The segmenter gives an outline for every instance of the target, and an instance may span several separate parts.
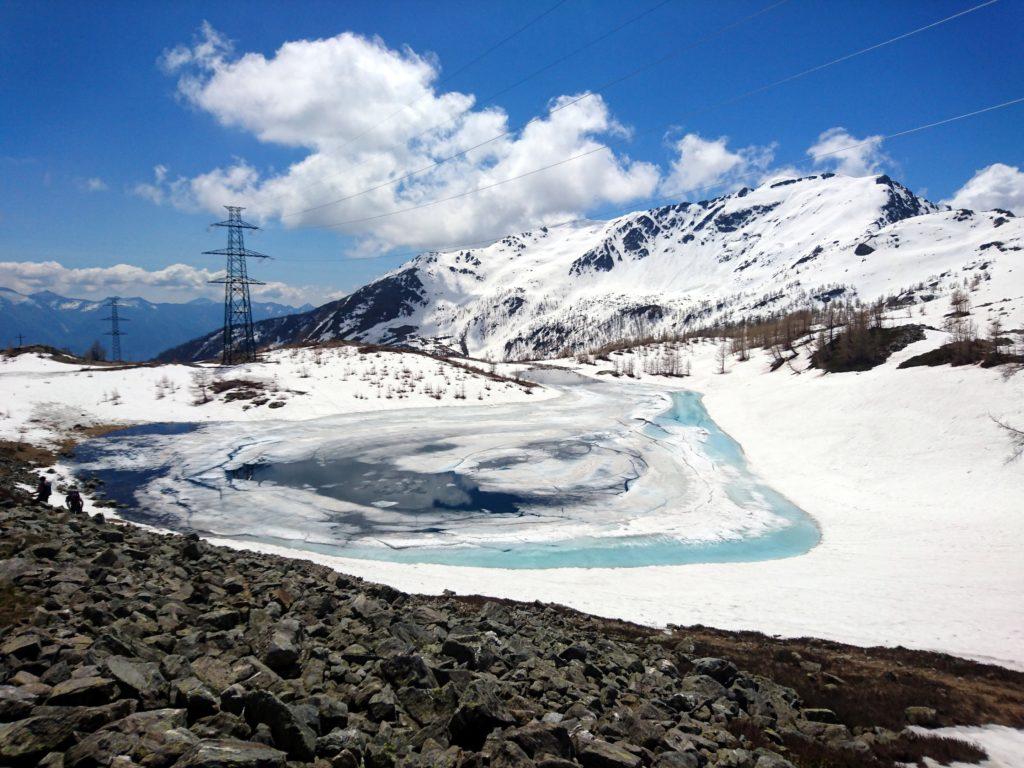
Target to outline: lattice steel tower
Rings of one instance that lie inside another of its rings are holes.
[[[122,356],[121,343],[120,339],[123,333],[120,329],[120,323],[128,320],[128,318],[120,317],[119,312],[120,305],[118,303],[120,297],[111,297],[105,305],[110,312],[109,316],[102,319],[111,323],[111,330],[103,335],[111,335],[111,355],[110,359],[114,361],[122,361]]]
[[[229,219],[213,224],[228,229],[228,248],[203,252],[207,255],[226,255],[226,276],[210,282],[223,283],[225,287],[222,364],[227,365],[254,361],[256,357],[249,286],[264,284],[247,276],[246,257],[268,258],[266,255],[245,249],[243,233],[244,229],[259,230],[257,226],[243,221],[240,214],[243,208],[236,206],[225,206],[229,214]]]

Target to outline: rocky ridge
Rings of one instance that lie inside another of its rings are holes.
[[[891,766],[916,740],[880,727],[847,727],[832,710],[804,706],[795,690],[744,670],[725,658],[700,656],[684,631],[668,633],[610,622],[549,605],[412,596],[301,561],[214,547],[192,536],[163,535],[96,516],[72,516],[5,491],[0,502],[0,765],[61,767],[252,768],[311,765],[321,768],[464,766],[584,768],[777,768],[817,764]],[[925,725],[935,719],[935,711],[920,707],[906,716]]]

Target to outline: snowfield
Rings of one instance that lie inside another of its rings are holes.
[[[262,362],[222,370],[215,366],[171,365],[120,368],[103,365],[85,366],[59,362],[48,355],[29,353],[0,359],[0,437],[51,445],[78,426],[119,425],[158,422],[296,421],[336,414],[390,409],[533,401],[556,395],[552,392],[490,375],[488,364],[470,361],[460,364],[419,354],[384,350],[360,352],[357,346],[343,345],[320,348],[280,349],[264,355]],[[500,366],[501,370],[514,374],[515,366]]]
[[[989,414],[1024,424],[1024,373],[1005,378],[999,369],[941,367],[897,370],[897,363],[944,340],[933,336],[894,355],[886,364],[864,374],[795,373],[788,367],[769,373],[769,356],[759,351],[724,375],[715,374],[714,343],[698,344],[692,354],[693,377],[667,383],[701,390],[710,415],[743,446],[752,469],[816,519],[822,530],[822,543],[803,556],[758,562],[600,569],[514,570],[395,563],[304,555],[343,571],[410,591],[432,593],[443,591],[562,603],[586,612],[658,626],[702,624],[729,629],[749,629],[788,636],[814,636],[861,645],[896,645],[935,650],[1024,670],[1024,522],[1021,518],[1024,487],[1024,462],[1006,463],[1010,443]]]
[[[726,375],[717,374],[715,342],[685,344],[692,376],[680,379],[646,375],[616,381],[700,391],[711,418],[742,445],[752,470],[817,520],[823,541],[806,554],[781,560],[627,568],[570,568],[524,570],[399,563],[336,557],[226,539],[214,541],[312,559],[343,571],[414,592],[438,593],[444,590],[562,603],[587,612],[659,626],[699,624],[793,636],[816,636],[863,645],[897,645],[943,651],[1024,670],[1024,524],[1021,520],[1024,462],[1007,463],[1011,445],[992,417],[1024,425],[1024,374],[973,366],[897,369],[899,362],[945,342],[947,334],[934,331],[867,373],[823,374],[807,367],[808,352],[772,373],[767,352],[755,351],[747,362],[728,361]],[[273,410],[221,399],[195,406],[193,377],[205,369],[171,366],[120,371],[54,370],[50,362],[22,356],[0,367],[0,389],[8,405],[3,434],[47,440],[55,434],[47,419],[64,413],[63,422],[86,418],[98,423],[158,420],[231,421],[304,419],[341,412],[425,405],[480,404],[480,395],[508,403],[558,396],[557,386],[529,394],[512,383],[499,384],[459,369],[447,370],[432,358],[385,353],[365,355],[341,347],[317,367],[313,350],[276,352],[269,363],[233,370],[228,376],[273,381],[287,406]],[[445,397],[465,383],[467,400],[436,400],[422,392],[387,399],[386,384],[368,383],[364,375],[387,364],[389,382],[406,363],[439,382],[450,381]],[[605,381],[616,364],[583,365],[567,359],[558,364]],[[655,349],[612,355],[613,362],[636,356],[636,371]],[[920,320],[930,324],[944,310],[935,301]],[[111,403],[109,391],[117,388],[122,403]],[[544,404],[557,410],[561,398]]]

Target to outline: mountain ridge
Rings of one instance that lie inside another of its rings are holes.
[[[97,338],[106,346],[109,324],[102,321],[109,297],[99,300],[66,297],[51,291],[41,291],[25,294],[10,288],[0,287],[0,341],[11,344],[22,334],[26,343],[44,344],[59,348],[69,347],[75,353],[84,353]],[[220,326],[223,312],[222,303],[202,298],[183,303],[151,302],[140,297],[118,298],[125,318],[123,347],[126,355],[135,360],[149,359],[169,346],[181,343]],[[304,311],[309,305],[297,308],[273,302],[253,302],[254,318],[263,319]]]
[[[679,330],[696,325],[785,310],[801,303],[853,299],[868,301],[902,292],[904,301],[916,301],[916,285],[923,296],[965,270],[992,278],[994,268],[1003,279],[1013,267],[1006,254],[1022,248],[1024,225],[1009,212],[949,210],[916,195],[889,176],[850,177],[829,173],[780,179],[708,200],[670,204],[600,222],[574,223],[510,235],[482,248],[424,253],[344,297],[308,312],[256,323],[256,337],[262,346],[340,338],[377,343],[444,347],[466,354],[514,360],[568,354],[621,336]],[[161,359],[200,359],[218,354],[218,339],[212,334],[163,353]]]

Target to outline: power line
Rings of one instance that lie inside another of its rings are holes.
[[[349,195],[307,208],[281,214],[278,218],[283,219],[326,208],[402,182],[467,154],[506,136],[522,131],[531,124],[600,94],[604,91],[636,76],[672,58],[712,40],[735,28],[785,4],[789,0],[777,0],[771,5],[698,38],[694,42],[674,50],[625,74],[608,81],[580,96],[557,106],[542,115],[536,115],[520,125],[506,130],[465,149],[440,159],[404,175],[378,184]]]
[[[887,134],[880,135],[833,150],[816,154],[816,159],[844,153],[875,142],[887,141],[1015,105],[1024,102],[1024,96],[996,104]],[[366,258],[370,259],[387,258],[409,258],[426,253],[447,252],[466,249],[494,243],[511,234],[507,231],[494,237],[452,246],[443,246],[404,253],[386,253]],[[679,196],[699,191],[709,190],[721,186],[721,182],[716,181],[708,184],[695,187],[657,198],[648,198],[648,207],[656,207],[660,203],[678,200]],[[535,225],[530,228],[530,232],[545,228],[549,228],[590,221],[590,217],[578,217],[571,219]],[[308,262],[319,261],[337,261],[333,259],[312,260],[301,259],[296,261]],[[799,162],[804,156],[795,156],[788,162]],[[615,217],[626,215],[627,211]]]
[[[978,5],[900,35],[761,86],[691,113],[684,117],[691,117],[787,83],[899,41],[998,2],[998,0],[988,0]],[[613,146],[624,144],[625,140],[610,142],[566,158],[487,185],[436,200],[365,217],[345,220],[320,226],[328,228],[338,228],[381,219],[400,214],[422,209],[482,192],[604,151],[610,151]],[[393,184],[419,172],[419,170],[405,177],[378,185],[334,202],[341,202]],[[661,124],[635,134],[631,138],[646,135],[663,128],[670,124]],[[461,155],[488,142],[484,142],[447,159]],[[314,210],[333,204],[328,203],[306,210]],[[447,161],[442,159],[430,167],[435,167]]]

